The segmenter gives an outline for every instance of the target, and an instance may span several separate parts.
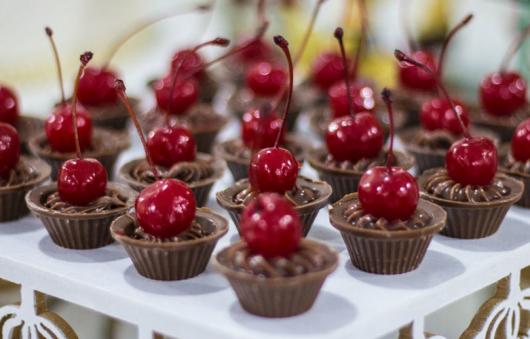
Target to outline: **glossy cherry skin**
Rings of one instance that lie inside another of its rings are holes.
[[[369,86],[357,83],[352,83],[350,86],[350,91],[352,99],[352,108],[355,113],[364,111],[373,112],[375,108],[375,103],[374,90]],[[329,89],[328,93],[333,119],[350,114],[348,102],[349,100],[345,82],[338,82]]]
[[[166,127],[158,128],[150,132],[148,137],[147,144],[148,152],[151,157],[153,162],[157,165],[169,168],[170,167],[177,163],[188,161],[194,161],[196,156],[196,144],[193,136],[189,130],[183,127],[177,126],[173,126],[171,127]]]
[[[0,122],[4,122],[15,126],[19,116],[18,100],[14,91],[6,86],[0,85]]]
[[[527,102],[527,83],[518,73],[512,72],[505,72],[501,73],[494,73],[487,76],[481,83],[479,92],[482,106],[487,113],[498,116],[508,116],[524,106]]]
[[[435,98],[428,101],[423,104],[420,113],[420,121],[423,128],[428,131],[441,130],[446,130],[453,134],[458,135],[462,134],[463,131],[456,115],[452,109],[449,103],[446,99],[439,98]],[[468,127],[469,123],[469,115],[467,107],[458,100],[452,99],[456,109],[459,113],[465,126]]]
[[[249,177],[250,185],[256,190],[260,192],[274,192],[282,194],[290,190],[294,187],[298,175],[299,165],[293,154],[289,150],[279,147],[271,147],[260,150],[252,157],[249,169]]]
[[[198,87],[197,82],[193,79],[183,80],[185,81],[177,80],[174,90],[171,96],[172,103],[170,106],[170,94],[173,80],[171,74],[156,82],[155,81],[154,87],[155,95],[158,107],[163,111],[175,115],[181,115],[187,112],[187,110],[197,102],[199,93],[198,92]],[[171,111],[169,110],[171,105]]]
[[[410,218],[416,209],[419,199],[419,189],[414,177],[404,169],[397,167],[391,167],[390,171],[387,167],[379,166],[368,170],[362,176],[359,182],[358,191],[358,195],[363,211],[378,218],[384,218],[390,221],[397,220],[406,220]]]
[[[341,55],[337,53],[332,52],[328,52],[322,54],[318,56],[312,66],[312,79],[315,84],[323,91],[328,91],[331,86],[340,81],[343,80],[344,72],[344,68]],[[347,59],[348,64],[351,62]]]
[[[48,117],[45,123],[45,130],[48,142],[51,148],[56,151],[63,153],[68,153],[75,152],[75,140],[73,126],[73,117],[71,113],[71,105],[69,104],[57,106],[53,114]],[[92,134],[93,130],[92,125],[92,121],[87,111],[79,104],[76,111],[77,117],[77,126],[81,151],[83,151],[91,146],[92,142]]]
[[[135,202],[136,217],[139,224],[146,232],[156,237],[163,238],[167,238],[176,236],[186,230],[190,227],[195,217],[196,207],[196,201],[192,191],[186,184],[181,181],[174,179],[162,179],[148,186],[140,192]]]
[[[77,96],[80,103],[89,106],[102,106],[115,104],[118,100],[118,94],[115,87],[115,84],[117,77],[116,73],[108,69],[104,69],[92,67],[87,67],[79,81],[78,93]]]
[[[366,112],[356,113],[354,117],[346,116],[333,120],[329,125],[326,134],[326,142],[328,150],[335,160],[355,162],[363,158],[372,158],[378,155],[382,148],[384,143],[384,133],[377,119],[373,114]]]
[[[436,88],[436,79],[433,75],[418,67],[409,63],[401,62],[399,65],[399,81],[402,86],[409,89],[425,91],[434,91]],[[422,50],[411,53],[411,58],[429,67],[431,70],[436,71],[436,60],[432,53]]]
[[[287,84],[287,74],[283,67],[267,62],[260,62],[251,66],[246,73],[246,83],[255,95],[262,97],[273,97],[283,91]]]
[[[243,114],[242,118],[241,135],[244,145],[252,150],[256,151],[265,148],[274,146],[278,134],[281,128],[282,120],[275,112],[264,112],[259,109],[251,109]],[[284,136],[283,134],[280,139],[280,144],[283,144]]]
[[[277,193],[261,193],[246,206],[241,215],[240,226],[242,238],[244,239],[252,253],[261,255],[266,258],[283,257],[288,256],[298,248],[302,235],[301,231],[302,227],[299,215],[293,207],[291,203]]]
[[[511,142],[511,152],[514,159],[521,162],[525,162],[530,160],[530,119],[526,119],[520,123],[515,130]]]
[[[98,160],[89,158],[83,159],[71,159],[65,162],[60,169],[57,180],[58,193],[61,200],[72,205],[82,206],[87,205],[105,195],[107,186],[107,174],[106,170]]]
[[[179,67],[179,75],[186,77],[202,67],[204,63],[204,60],[201,55],[197,52],[188,49],[184,49],[176,52],[173,57],[171,63],[171,73],[177,71],[176,67]],[[194,76],[197,78],[203,77],[205,71],[202,70],[197,72]]]
[[[483,186],[491,184],[497,170],[497,151],[493,142],[489,139],[482,137],[474,137],[472,138],[464,138],[454,143],[449,149],[446,155],[446,167],[448,174],[454,181],[463,185],[474,185]]]
[[[15,128],[9,124],[0,122],[0,177],[4,178],[8,177],[11,171],[17,164],[19,160],[20,156],[20,141],[19,136]]]
[[[256,39],[252,38],[244,40],[238,44],[236,48],[247,45],[246,47],[239,52],[238,56],[240,60],[247,64],[256,62],[269,60],[272,54],[272,50],[271,45],[264,41],[264,39]]]

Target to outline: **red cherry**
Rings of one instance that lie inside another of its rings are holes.
[[[73,125],[72,107],[69,103],[65,105],[59,105],[52,114],[47,119],[45,123],[45,130],[47,137],[48,143],[53,150],[63,153],[76,152]],[[81,105],[77,105],[77,124],[79,136],[79,143],[82,151],[90,147],[92,143],[92,121],[88,113]]]
[[[204,60],[200,54],[192,49],[185,49],[176,52],[173,57],[171,63],[171,73],[178,71],[180,75],[181,74],[190,74],[202,68],[204,64]],[[204,70],[201,70],[194,74],[198,79],[204,74]]]
[[[15,126],[19,116],[18,101],[16,96],[13,90],[6,86],[0,85],[0,122],[4,122],[9,124]]]
[[[0,122],[0,177],[4,178],[8,177],[11,171],[17,164],[19,160],[20,156],[20,143],[19,136],[15,128],[10,125],[6,123]]]
[[[57,181],[59,197],[63,201],[73,205],[82,206],[87,205],[92,202],[105,195],[107,184],[107,174],[106,170],[98,160],[89,158],[82,159],[72,159],[65,162],[62,166],[59,172]]]
[[[344,68],[341,56],[340,54],[332,52],[329,52],[319,55],[313,64],[312,69],[312,78],[315,83],[322,91],[326,91],[333,85],[343,79]],[[350,62],[348,59],[348,65]]]
[[[519,124],[514,132],[511,142],[511,152],[515,160],[522,162],[527,162],[530,158],[530,119],[526,119]]]
[[[151,156],[152,160],[156,165],[163,166],[168,168],[179,162],[190,161],[194,161],[196,154],[196,146],[194,138],[190,131],[184,127],[174,126],[172,127],[168,127],[158,128],[150,132],[147,142],[148,151]]]
[[[255,154],[251,160],[249,171],[249,180],[252,187],[260,192],[276,192],[282,194],[290,190],[294,187],[298,175],[299,165],[293,154],[288,149],[277,147],[269,147],[261,150]]]
[[[157,237],[163,238],[167,238],[176,236],[189,228],[195,217],[196,203],[193,193],[189,187],[184,183],[175,179],[165,179],[159,180],[143,189],[139,194],[135,203],[136,217],[139,224],[146,232]]]
[[[375,108],[374,90],[369,86],[354,83],[350,86],[350,90],[352,99],[352,108],[355,113],[363,111],[373,112]],[[328,96],[334,118],[345,116],[350,114],[349,109],[348,97],[346,88],[347,88],[346,82],[342,81],[337,83],[330,88],[328,92]]]
[[[238,49],[241,45],[246,47],[240,51],[239,58],[240,60],[247,64],[262,61],[269,60],[272,54],[272,50],[271,46],[262,39],[249,38],[251,39],[246,39],[236,45]]]
[[[423,128],[430,131],[439,130],[443,129],[452,133],[452,134],[459,135],[464,132],[457,117],[449,104],[448,100],[440,98],[435,98],[424,103],[420,112],[420,120]],[[466,128],[469,126],[469,114],[467,108],[458,100],[452,99],[455,106]]]
[[[283,67],[266,62],[259,62],[248,69],[246,76],[246,84],[257,96],[270,97],[280,94],[286,86],[287,75]]]
[[[498,72],[489,75],[481,82],[480,89],[480,98],[482,106],[487,113],[498,116],[509,116],[517,110],[525,106],[527,102],[527,83],[521,76],[521,75],[515,72]]]
[[[243,142],[245,146],[255,151],[274,146],[277,137],[282,125],[282,119],[274,112],[270,112],[270,107],[265,107],[261,109],[252,109],[244,113],[242,117],[241,134]],[[283,143],[284,139],[283,132],[280,138],[280,143]]]
[[[80,79],[78,91],[78,97],[80,104],[92,106],[100,106],[113,104],[117,102],[118,98],[114,85],[117,78],[116,73],[108,69],[103,68],[87,67],[85,70],[83,75]]]
[[[298,248],[302,234],[301,229],[302,227],[298,213],[286,199],[279,195],[274,193],[262,193],[252,200],[250,204],[246,206],[241,215],[240,227],[242,236],[252,253],[261,255],[266,258],[285,257],[291,254]]]
[[[161,110],[170,114],[179,115],[186,113],[186,111],[196,103],[198,99],[198,87],[197,82],[193,79],[181,80],[177,79],[171,98],[172,103],[170,100],[170,94],[173,83],[173,76],[170,74],[155,83],[154,87],[157,104]]]
[[[401,85],[407,88],[425,91],[434,91],[436,88],[436,82],[435,75],[407,62],[399,62],[399,80]],[[413,59],[425,65],[435,72],[437,68],[435,58],[431,52],[419,50],[414,52],[410,55]]]
[[[476,185],[483,186],[488,185],[492,182],[497,170],[497,151],[493,142],[487,138],[481,137],[474,137],[472,138],[465,138],[453,143],[446,155],[446,168],[449,176],[455,181],[463,185]]]

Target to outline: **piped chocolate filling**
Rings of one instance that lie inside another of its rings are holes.
[[[503,166],[506,170],[513,173],[530,174],[530,160],[529,160],[522,162],[515,159],[513,157],[510,153],[509,155],[508,155],[504,158],[502,167]]]
[[[308,185],[304,185],[304,182],[297,181],[294,187],[289,191],[284,194],[285,198],[289,201],[295,206],[304,205],[316,200],[320,197],[320,192],[316,189]],[[249,185],[249,186],[245,188],[236,194],[233,199],[234,203],[246,205],[260,193],[256,191]]]
[[[178,163],[169,168],[157,166],[158,174],[163,178],[171,178],[178,179],[188,184],[210,178],[214,175],[215,171],[211,161],[196,159],[195,161]],[[154,183],[157,179],[153,173],[147,161],[141,161],[131,170],[130,174],[132,178],[140,182],[148,184]]]
[[[29,165],[21,158],[17,165],[10,171],[9,175],[5,178],[0,178],[0,186],[5,188],[13,186],[19,185],[37,178],[39,174],[36,169]]]
[[[58,191],[56,191],[48,195],[44,199],[44,206],[52,210],[67,214],[83,214],[98,213],[106,211],[110,211],[121,208],[126,207],[128,198],[116,190],[111,189],[107,189],[106,195],[85,206],[75,206],[61,200]]]
[[[344,210],[344,217],[346,221],[354,226],[369,229],[385,231],[405,231],[423,228],[429,226],[432,220],[432,216],[422,209],[421,208],[417,208],[413,215],[407,220],[396,220],[391,222],[384,218],[379,218],[364,212],[359,202],[356,202]]]
[[[130,236],[134,239],[139,240],[143,240],[157,243],[161,243],[182,242],[184,241],[200,239],[209,235],[213,232],[213,228],[204,227],[198,220],[194,220],[190,228],[177,236],[168,238],[163,238],[157,237],[146,232],[141,226],[137,226],[134,230],[134,233]]]

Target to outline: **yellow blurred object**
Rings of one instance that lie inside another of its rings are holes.
[[[378,88],[389,87],[395,87],[396,83],[397,73],[396,62],[394,58],[391,54],[384,54],[375,51],[371,51],[364,57],[360,65],[360,73],[361,77],[373,80]]]
[[[426,7],[422,12],[419,23],[418,35],[419,41],[427,43],[440,41],[445,37],[447,30],[449,17],[449,13],[451,8],[451,0],[428,0],[422,5]]]

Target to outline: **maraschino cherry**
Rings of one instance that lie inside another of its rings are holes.
[[[158,172],[153,161],[139,122],[125,93],[125,86],[121,80],[117,80],[115,86],[118,90],[119,96],[129,113],[139,135],[148,161],[157,180],[142,190],[139,194],[135,202],[136,218],[139,225],[148,233],[157,237],[163,238],[167,238],[176,236],[190,227],[195,216],[196,206],[196,201],[192,191],[186,184],[179,180],[175,179],[160,179]]]
[[[520,123],[515,130],[511,142],[511,152],[514,159],[520,162],[525,162],[530,160],[530,119],[526,119]]]
[[[324,92],[329,90],[330,87],[342,79],[344,70],[344,65],[342,61],[342,58],[339,53],[333,52],[325,52],[317,57],[314,62],[311,69],[313,82]],[[348,64],[350,63],[348,60]]]
[[[45,30],[51,44],[57,69],[60,90],[61,92],[61,103],[56,107],[54,111],[47,119],[45,123],[45,130],[48,143],[53,150],[64,153],[76,152],[76,142],[73,134],[78,133],[78,141],[82,151],[90,147],[92,143],[92,121],[87,111],[80,105],[76,103],[77,123],[77,132],[73,127],[73,117],[72,112],[74,104],[66,103],[62,74],[59,56],[57,50],[53,37],[53,31],[47,26]]]
[[[269,25],[269,23],[266,17],[266,0],[259,0],[257,3],[257,17],[258,27],[257,32],[254,37],[243,39],[236,44],[236,48],[243,46],[247,47],[239,53],[239,60],[248,65],[256,62],[269,60],[272,55],[272,46],[262,38]]]
[[[334,119],[329,125],[326,134],[326,142],[328,150],[335,160],[340,161],[348,161],[355,162],[363,158],[374,158],[381,150],[384,143],[384,136],[382,128],[374,115],[368,112],[354,113],[350,85],[350,77],[346,67],[343,67],[343,77],[346,85],[348,96],[348,109],[349,115]],[[344,66],[346,66],[347,62],[343,42],[343,30],[339,26],[335,31],[334,35],[339,43]]]
[[[482,106],[487,113],[497,116],[509,116],[522,107],[527,104],[527,84],[523,77],[517,72],[507,70],[510,62],[515,54],[521,46],[526,38],[530,33],[530,24],[516,39],[507,53],[503,60],[499,71],[486,76],[481,83],[479,93]]]
[[[390,144],[387,154],[387,162],[386,166],[378,166],[370,169],[364,173],[360,180],[358,188],[358,196],[362,209],[367,213],[379,218],[384,218],[389,221],[400,220],[406,220],[415,212],[419,199],[419,189],[414,177],[404,169],[391,166],[394,158],[393,150],[394,132],[393,113],[391,101],[391,92],[387,89],[383,89],[382,96],[388,109],[390,125]]]
[[[249,171],[249,179],[251,187],[259,192],[274,192],[282,194],[294,187],[298,174],[299,165],[293,154],[288,150],[279,146],[280,140],[284,130],[286,118],[290,108],[293,88],[293,66],[287,40],[280,36],[274,36],[274,43],[280,47],[285,55],[289,65],[289,89],[281,127],[277,134],[274,147],[265,148],[254,154],[251,160]]]
[[[246,74],[246,84],[256,96],[265,97],[272,97],[282,93],[286,85],[287,75],[283,67],[267,61],[262,61],[250,67]]]
[[[302,236],[301,227],[300,216],[288,201],[277,193],[261,193],[246,206],[241,215],[240,227],[242,236],[252,253],[261,255],[266,258],[283,257],[288,256],[298,248]]]
[[[61,200],[70,204],[80,206],[87,205],[105,195],[107,184],[107,173],[104,167],[98,160],[89,158],[83,159],[81,154],[81,150],[77,128],[77,92],[80,78],[86,65],[92,57],[92,52],[86,52],[80,56],[81,63],[75,83],[74,94],[72,99],[71,120],[72,128],[74,132],[74,141],[76,154],[76,158],[68,160],[62,165],[57,178],[57,185],[59,196]]]
[[[0,177],[5,179],[9,176],[11,171],[17,164],[19,160],[20,156],[20,141],[19,136],[16,130],[12,125],[2,122],[0,122]]]
[[[244,113],[242,117],[241,132],[241,137],[245,146],[254,151],[257,151],[265,148],[274,146],[277,137],[282,125],[282,120],[269,104],[265,104],[259,109],[252,109]],[[282,135],[280,137],[280,144],[284,143],[284,131],[282,131]]]
[[[19,116],[20,115],[18,105],[18,101],[16,95],[14,91],[8,87],[0,84],[0,122],[8,123],[9,125],[15,126]]]

